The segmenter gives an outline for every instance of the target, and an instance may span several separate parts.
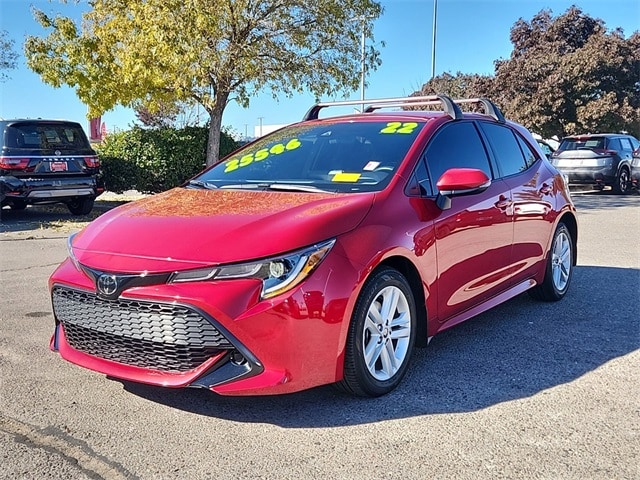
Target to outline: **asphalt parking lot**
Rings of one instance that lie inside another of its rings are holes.
[[[327,386],[281,397],[227,398],[201,390],[169,390],[125,383],[69,364],[47,349],[53,323],[46,279],[66,254],[66,236],[84,225],[86,218],[75,219],[63,208],[29,208],[22,212],[3,211],[0,236],[0,471],[1,479],[404,479],[639,479],[640,466],[640,195],[616,196],[605,193],[581,192],[573,196],[579,211],[578,263],[569,295],[560,303],[539,303],[524,295],[436,337],[427,349],[417,350],[407,377],[397,390],[379,399],[353,399]],[[98,204],[98,213],[118,203]]]

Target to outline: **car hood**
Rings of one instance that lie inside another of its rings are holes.
[[[338,235],[355,228],[369,211],[374,197],[374,193],[339,194],[221,190],[195,190],[179,188],[119,207],[106,213],[91,223],[73,239],[73,252],[79,262],[89,267],[106,271],[129,273],[156,272],[195,268],[222,263],[232,263],[267,257],[298,249]]]

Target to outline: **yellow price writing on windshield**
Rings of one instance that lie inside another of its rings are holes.
[[[253,153],[247,154],[239,158],[234,158],[226,162],[225,165],[224,173],[228,173],[249,165],[253,163],[262,161],[272,155],[278,155],[287,151],[291,151],[298,148],[303,144],[297,139],[296,138],[289,140],[286,144],[280,143],[276,144],[268,148],[261,149]]]

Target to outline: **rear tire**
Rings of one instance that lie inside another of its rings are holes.
[[[416,330],[416,310],[414,298],[410,286],[403,275],[391,268],[383,268],[372,275],[367,281],[357,301],[349,329],[345,353],[344,378],[336,385],[343,390],[356,396],[375,397],[388,393],[397,387],[406,373],[415,342]]]
[[[562,299],[568,290],[571,280],[573,272],[573,265],[574,251],[573,240],[569,231],[564,223],[560,223],[556,229],[548,256],[545,274],[543,282],[529,290],[530,295],[535,299],[545,301],[557,301]]]
[[[616,180],[612,187],[612,189],[615,194],[622,195],[628,193],[630,184],[630,176],[629,171],[626,167],[622,167],[616,178]]]
[[[66,204],[70,212],[74,215],[85,215],[90,213],[93,208],[95,199],[96,198],[92,197],[87,198],[78,198],[71,201]]]

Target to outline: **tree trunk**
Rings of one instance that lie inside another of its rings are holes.
[[[207,167],[212,165],[219,160],[219,153],[222,118],[222,110],[214,107],[210,114],[209,128],[207,146],[206,163]]]
[[[218,92],[212,109],[208,110],[210,116],[209,125],[209,129],[207,146],[206,163],[207,167],[211,166],[219,160],[220,143],[222,120],[224,110],[227,104],[228,94],[223,95]]]

